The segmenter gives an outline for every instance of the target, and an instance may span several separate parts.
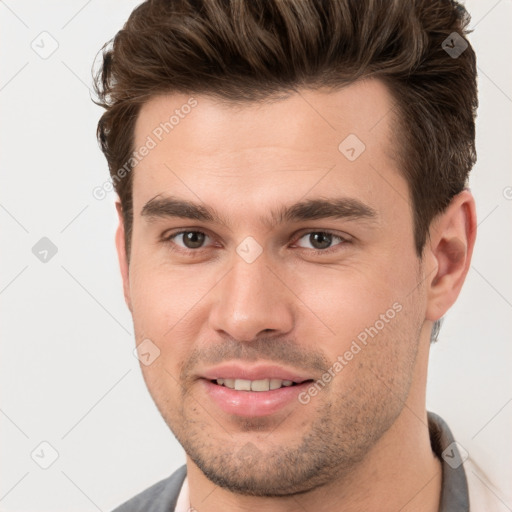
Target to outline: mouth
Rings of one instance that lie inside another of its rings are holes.
[[[199,376],[200,388],[212,405],[232,417],[258,417],[278,414],[286,410],[289,414],[292,408],[300,405],[298,397],[315,380],[309,375],[305,375],[293,369],[269,364],[249,366],[238,363],[227,363],[220,366],[203,371]]]
[[[238,391],[265,392],[276,390],[286,387],[291,387],[299,385],[306,382],[312,382],[312,379],[309,379],[296,382],[292,380],[272,378],[267,378],[254,380],[226,378],[219,378],[217,379],[210,380],[211,383]]]
[[[300,382],[277,379],[260,379],[256,380],[238,379],[227,379],[200,379],[203,385],[203,390],[212,403],[222,411],[230,416],[245,417],[254,417],[269,416],[300,405],[299,396],[301,392],[305,392],[313,380],[307,380]]]

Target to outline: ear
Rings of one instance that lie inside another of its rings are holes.
[[[475,202],[469,189],[465,189],[452,199],[446,210],[433,220],[430,230],[430,238],[427,242],[425,257],[429,260],[426,268],[434,268],[427,281],[427,304],[426,319],[432,321],[440,319],[453,304],[458,297],[470,266],[476,235],[477,224]]]
[[[132,311],[132,307],[130,294],[129,273],[129,267],[126,254],[125,245],[125,234],[121,203],[117,201],[116,203],[116,207],[118,215],[119,223],[118,227],[116,231],[115,240],[118,257],[123,284],[123,288],[125,301],[130,311]]]

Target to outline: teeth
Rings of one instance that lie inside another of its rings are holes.
[[[216,381],[218,385],[222,385],[231,389],[234,389],[238,391],[266,391],[278,389],[282,387],[290,387],[294,382],[290,380],[270,379],[266,379],[254,380],[253,381],[244,379],[217,379]]]
[[[283,381],[279,379],[270,379],[270,390],[272,390],[277,389],[281,387]]]
[[[250,391],[251,389],[251,381],[249,380],[240,379],[236,379],[234,385],[234,389],[239,391],[243,390],[246,391]]]
[[[270,387],[270,380],[268,379],[263,379],[261,380],[255,380],[251,382],[251,390],[254,391],[269,391]]]

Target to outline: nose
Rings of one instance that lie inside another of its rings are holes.
[[[249,263],[237,255],[234,256],[232,268],[216,287],[216,296],[210,314],[210,327],[218,332],[226,334],[235,340],[246,341],[254,340],[263,335],[277,336],[287,334],[293,329],[295,313],[294,295],[290,289],[289,277],[273,265],[271,266],[263,252],[255,261]]]

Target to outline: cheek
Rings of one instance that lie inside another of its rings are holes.
[[[147,338],[155,344],[160,352],[154,372],[151,368],[141,368],[147,371],[149,378],[159,367],[163,378],[172,384],[171,375],[165,375],[166,369],[178,381],[182,363],[189,357],[191,350],[207,320],[206,311],[202,306],[202,299],[207,297],[208,292],[214,285],[216,275],[211,276],[213,282],[209,283],[207,274],[191,271],[191,268],[179,267],[171,268],[166,265],[156,265],[148,258],[134,258],[133,270],[130,274],[130,287],[132,303],[132,313],[136,339],[138,343]]]
[[[154,401],[164,418],[169,410],[177,411],[182,405],[180,379],[180,373],[183,362],[188,359],[192,342],[197,336],[189,330],[197,324],[188,321],[192,306],[198,300],[175,274],[161,271],[149,264],[135,264],[130,280],[133,323],[137,344],[151,342],[158,356],[148,365],[141,363],[140,367],[147,387]]]
[[[133,267],[130,272],[130,291],[133,309],[133,316],[139,332],[144,331],[152,332],[154,336],[165,337],[181,319],[190,312],[196,302],[200,299],[203,286],[200,285],[198,273],[179,267],[172,268],[164,264],[158,263],[150,255],[133,254]]]
[[[326,333],[336,339],[338,343],[352,339],[379,320],[381,315],[394,318],[395,313],[413,287],[412,281],[408,282],[391,271],[381,271],[382,266],[361,265],[357,267],[315,270],[314,275],[309,275],[305,272],[301,272],[301,279],[295,281],[294,291],[308,309],[302,317],[307,329],[308,325],[322,328]],[[318,321],[312,321],[317,317]]]

